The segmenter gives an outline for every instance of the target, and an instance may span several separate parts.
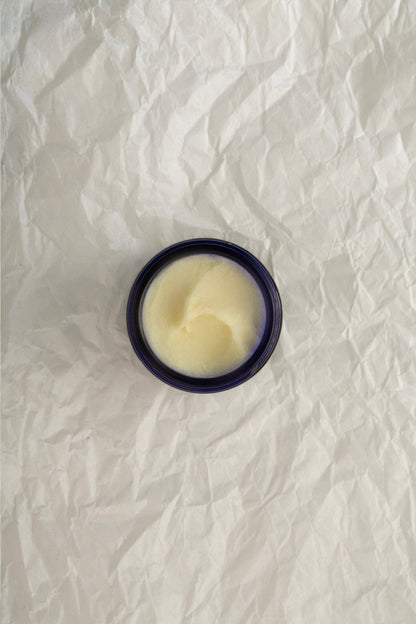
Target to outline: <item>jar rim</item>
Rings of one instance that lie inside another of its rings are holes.
[[[126,312],[127,331],[133,348],[137,356],[148,370],[163,382],[175,388],[194,393],[212,393],[234,388],[251,378],[266,364],[275,348],[280,336],[282,324],[282,306],[279,291],[270,273],[256,257],[245,249],[233,243],[221,239],[207,238],[198,238],[181,241],[165,248],[150,259],[136,277],[129,294]],[[181,258],[197,254],[210,254],[219,255],[235,262],[251,274],[260,290],[264,300],[266,311],[264,331],[256,348],[249,358],[238,367],[224,374],[212,377],[194,377],[175,371],[162,362],[151,350],[145,337],[141,321],[141,307],[148,287],[162,269]]]

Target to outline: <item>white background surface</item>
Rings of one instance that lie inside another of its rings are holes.
[[[254,0],[250,2],[176,1],[61,1],[3,1],[3,624],[306,624],[410,624],[416,622],[415,371],[416,134],[416,10],[413,1]],[[240,243],[260,258],[274,275],[283,299],[284,325],[279,345],[268,365],[248,384],[220,395],[192,396],[166,387],[146,372],[132,352],[125,330],[125,306],[131,283],[144,263],[167,244],[198,236],[212,236]]]

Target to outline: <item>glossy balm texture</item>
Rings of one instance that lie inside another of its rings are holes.
[[[265,322],[265,309],[263,297],[254,279],[238,264],[219,255],[197,254],[174,261],[153,280],[145,296],[142,311],[143,330],[150,347],[160,360],[172,369],[190,376],[205,377],[220,375],[233,370],[246,361],[259,343]]]

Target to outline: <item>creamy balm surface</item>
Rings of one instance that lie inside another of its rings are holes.
[[[236,263],[221,256],[208,254],[198,254],[174,261],[153,280],[145,296],[142,311],[143,330],[150,347],[165,364],[176,371],[195,377],[209,377],[223,374],[234,369],[247,360],[259,342],[264,325],[265,313],[263,297],[253,278]]]

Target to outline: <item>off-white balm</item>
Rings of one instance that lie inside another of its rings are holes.
[[[210,254],[196,254],[174,261],[156,276],[146,292],[142,309],[143,330],[149,346],[161,361],[174,370],[195,377],[210,377],[223,374],[236,368],[248,359],[260,341],[265,321],[265,307],[261,292],[253,277],[238,264],[224,257]]]

